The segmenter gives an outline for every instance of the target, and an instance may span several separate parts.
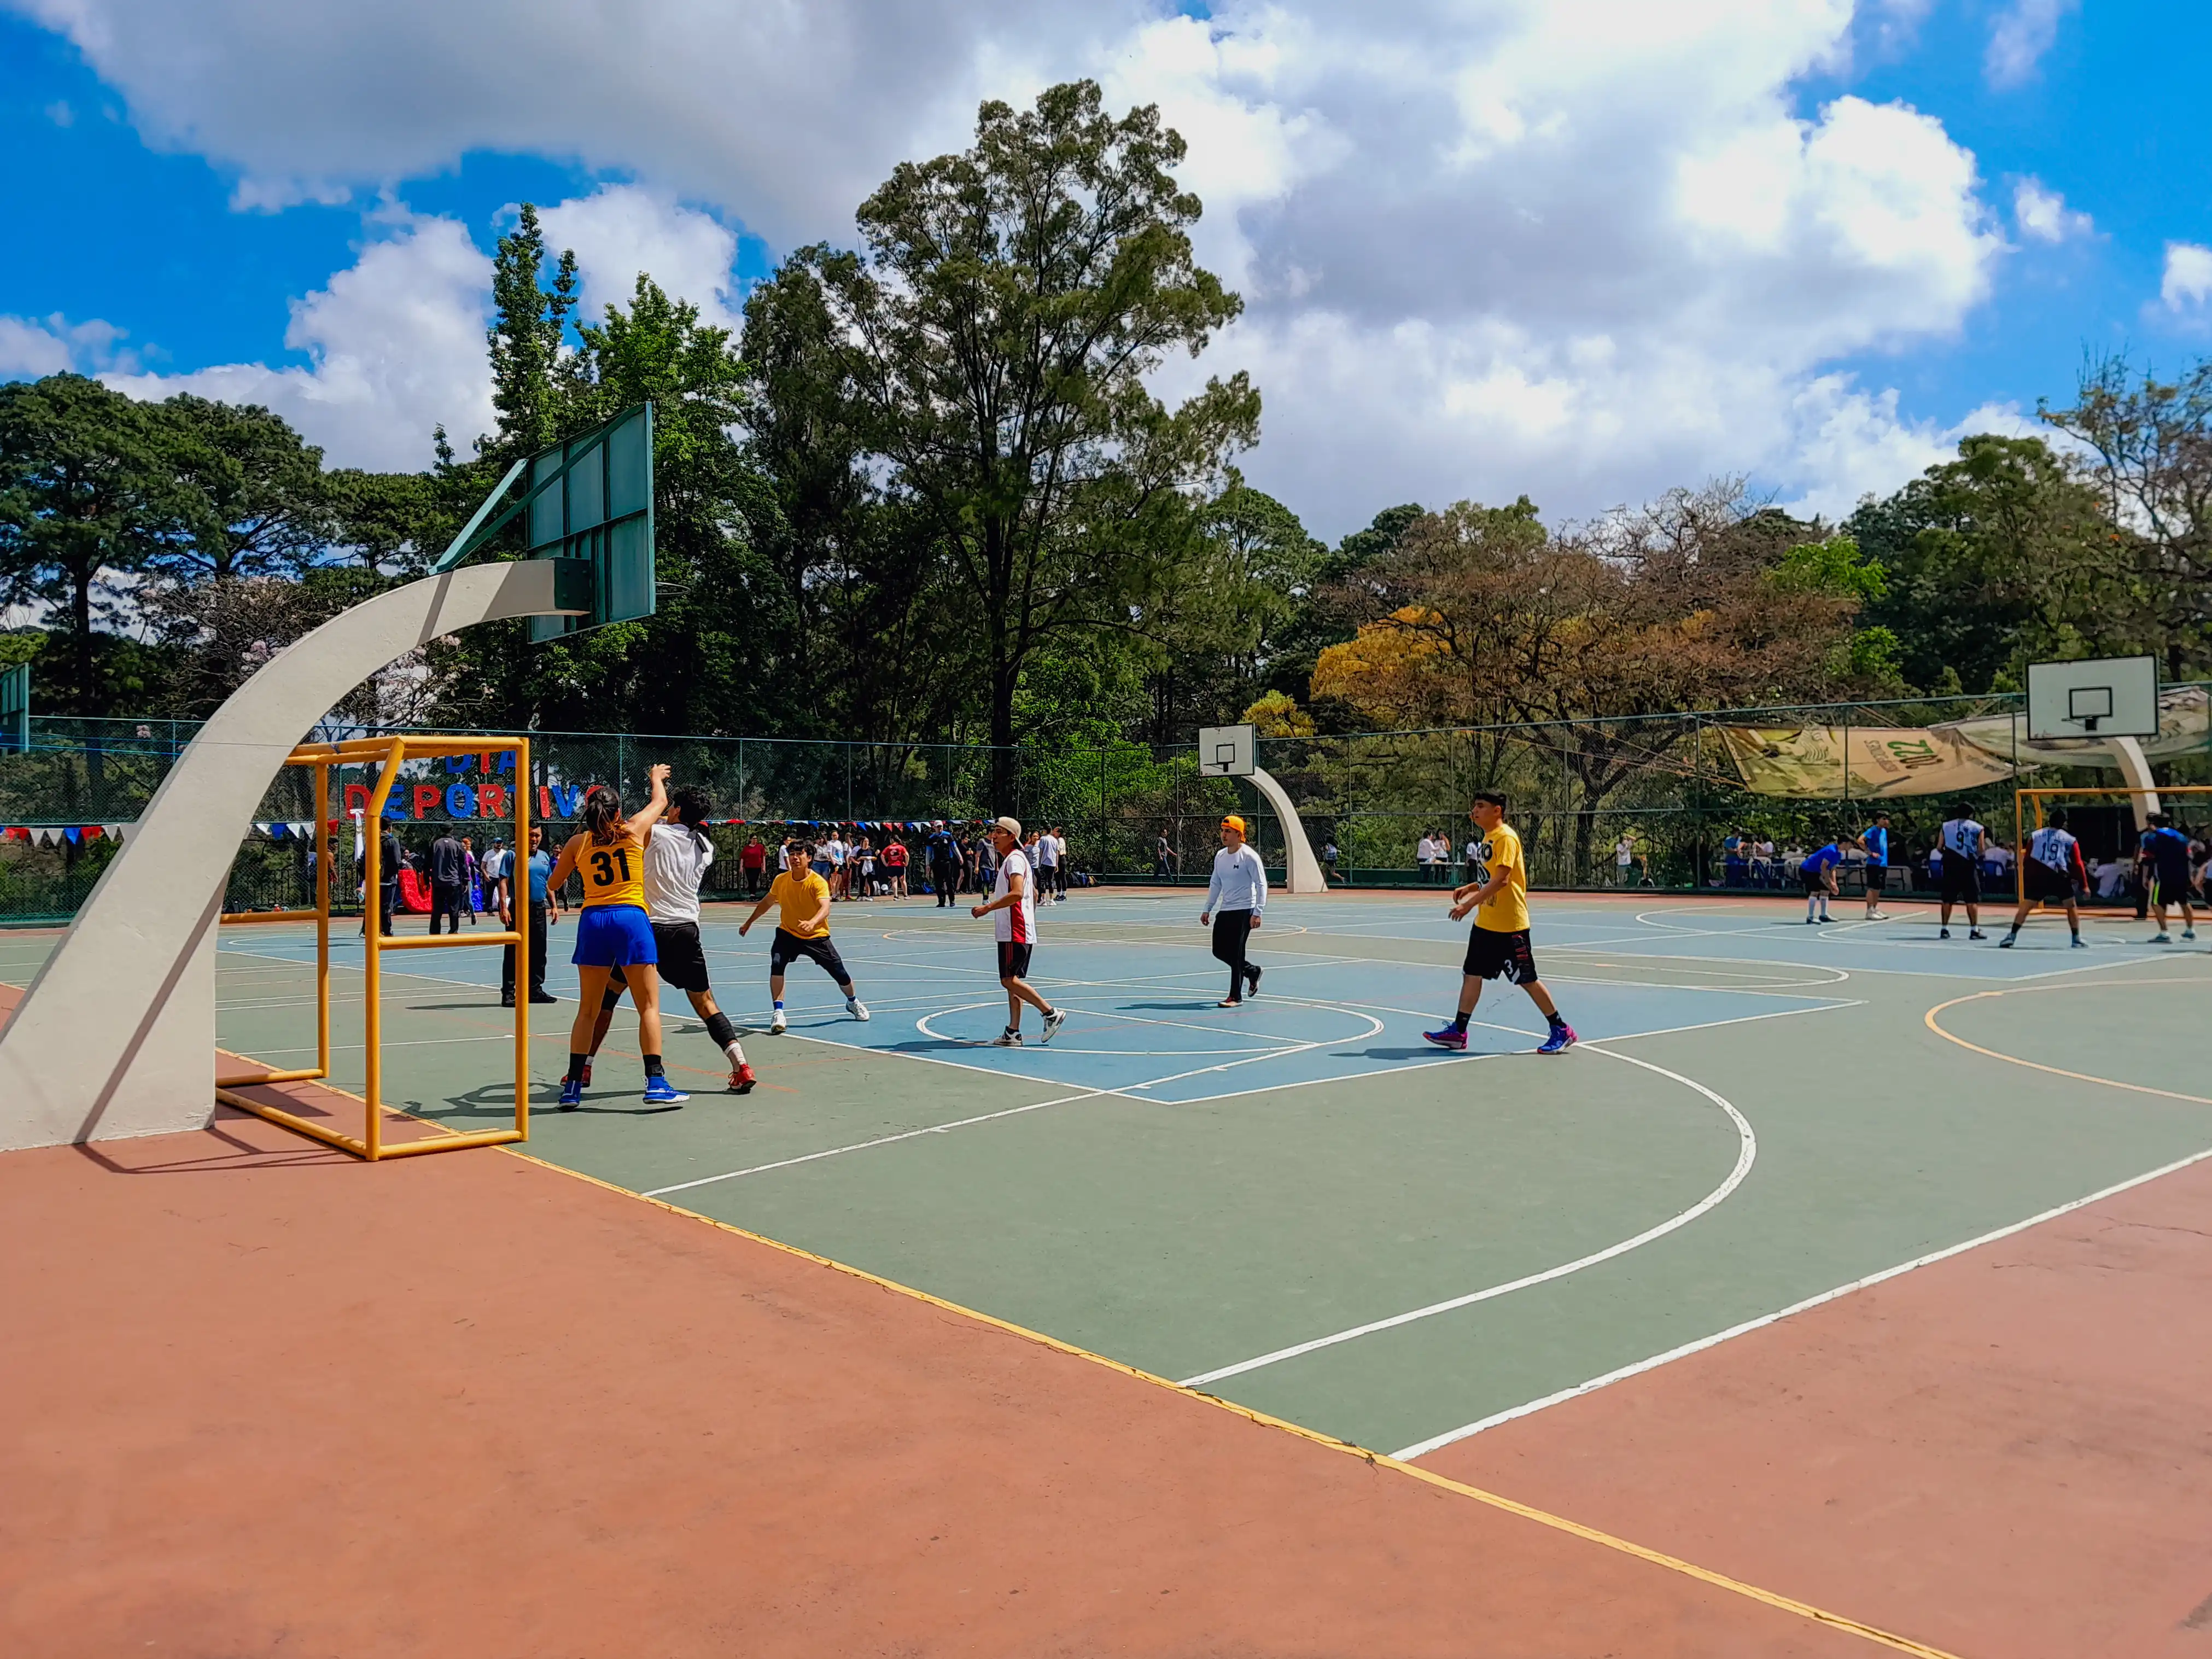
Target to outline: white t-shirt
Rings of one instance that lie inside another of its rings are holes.
[[[648,919],[657,923],[696,923],[700,917],[698,891],[705,873],[715,858],[712,842],[684,827],[663,823],[653,825],[644,854],[643,885]]]
[[[1010,890],[1010,877],[1018,873],[1025,878],[1018,902],[992,912],[995,939],[1000,942],[1033,944],[1036,939],[1034,903],[1035,884],[1027,857],[1018,848],[1008,854],[999,866],[993,890],[994,901],[1005,898]]]
[[[1615,852],[1616,864],[1625,869],[1632,865],[1633,855],[1633,842],[1625,836],[1616,844]]]
[[[2077,839],[2066,830],[2046,827],[2032,832],[2029,849],[2031,856],[2053,872],[2070,876],[2074,872]]]
[[[1417,847],[1417,860],[1424,865],[1436,861],[1437,857],[1434,841],[1425,835],[1419,839]]]
[[[1945,854],[1971,860],[1979,856],[1985,829],[1978,822],[1969,817],[1946,820],[1941,827],[1939,843]]]
[[[1056,837],[1049,834],[1040,836],[1036,845],[1036,863],[1040,868],[1054,868],[1060,860],[1060,844]]]

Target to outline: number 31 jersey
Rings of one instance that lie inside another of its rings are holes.
[[[643,852],[637,842],[627,836],[611,845],[586,842],[575,864],[586,893],[582,902],[586,908],[625,904],[643,908]]]

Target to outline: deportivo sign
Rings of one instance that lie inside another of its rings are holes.
[[[449,775],[469,775],[437,781],[404,776],[394,782],[383,814],[386,820],[489,820],[511,818],[514,807],[513,775],[514,757],[511,751],[443,757],[442,768]],[[545,821],[574,819],[586,785],[550,781],[534,787],[534,816]],[[365,815],[373,790],[368,783],[348,783],[343,790],[343,810],[349,816]],[[406,763],[408,769],[437,765],[438,762]]]

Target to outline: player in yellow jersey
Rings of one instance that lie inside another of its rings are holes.
[[[1578,1040],[1538,977],[1531,948],[1524,854],[1517,833],[1505,823],[1507,798],[1499,793],[1482,792],[1475,793],[1468,816],[1480,835],[1471,882],[1455,890],[1451,918],[1460,921],[1474,909],[1475,918],[1463,967],[1463,981],[1456,1018],[1444,1028],[1423,1033],[1425,1039],[1444,1048],[1465,1050],[1468,1024],[1486,980],[1499,976],[1521,986],[1549,1022],[1550,1033],[1537,1052],[1556,1055]]]
[[[617,791],[600,784],[587,789],[581,807],[584,828],[563,846],[549,878],[548,892],[557,891],[573,872],[585,889],[572,960],[580,970],[580,1000],[572,1033],[568,1070],[562,1079],[560,1105],[566,1110],[580,1105],[592,1029],[613,969],[623,968],[639,1017],[640,1049],[647,1081],[644,1098],[651,1103],[676,1103],[688,1098],[668,1085],[663,1067],[658,1000],[657,947],[643,900],[645,838],[666,810],[668,765],[657,763],[650,770],[652,796],[641,811],[624,818]]]

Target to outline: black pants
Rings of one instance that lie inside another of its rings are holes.
[[[1249,971],[1247,957],[1254,912],[1245,909],[1217,911],[1212,924],[1212,954],[1228,966],[1230,972],[1229,1000],[1242,1000]]]
[[[931,881],[939,907],[950,907],[955,904],[958,873],[957,866],[948,862],[934,862],[931,866]]]
[[[460,928],[460,915],[465,904],[465,890],[459,883],[440,883],[434,879],[431,884],[430,933],[434,935],[440,932],[440,919],[446,918],[451,926],[446,930],[457,935]]]
[[[543,994],[546,970],[548,909],[544,903],[529,902],[526,927],[530,952],[529,994],[533,996]],[[504,946],[501,980],[501,1000],[511,1001],[516,994],[515,946]]]

